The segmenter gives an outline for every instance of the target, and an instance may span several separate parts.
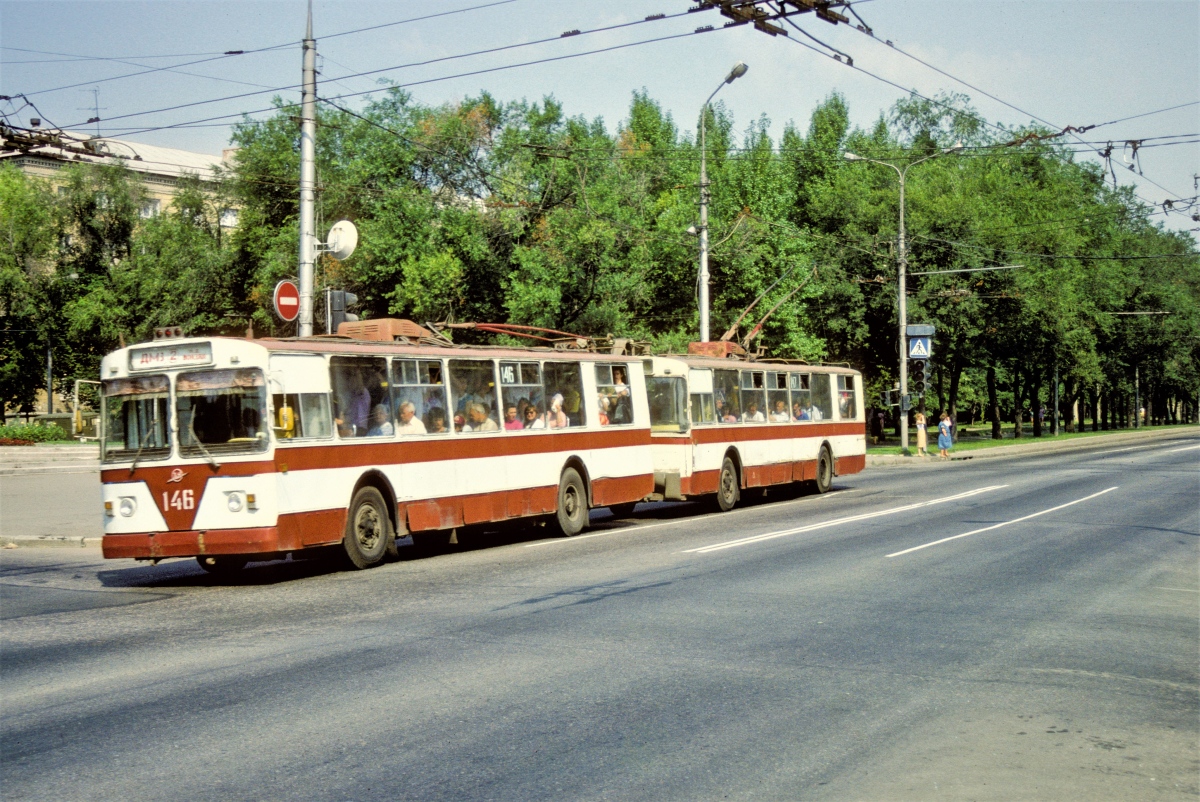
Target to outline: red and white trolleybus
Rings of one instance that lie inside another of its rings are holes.
[[[714,495],[722,510],[735,506],[743,489],[806,481],[825,492],[835,475],[861,471],[865,460],[861,375],[848,368],[698,356],[640,356],[551,348],[505,348],[440,344],[430,332],[406,321],[366,321],[342,325],[339,336],[296,339],[168,338],[120,349],[101,361],[103,552],[109,558],[195,557],[209,571],[235,570],[250,561],[340,544],[352,565],[369,568],[412,541],[412,534],[533,516],[552,516],[564,535],[584,530],[590,507],[608,507],[620,516],[640,502]]]

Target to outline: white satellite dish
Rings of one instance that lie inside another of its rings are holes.
[[[341,220],[334,224],[329,233],[326,245],[326,251],[335,258],[340,261],[347,259],[355,250],[358,240],[358,233],[354,224],[348,220]]]

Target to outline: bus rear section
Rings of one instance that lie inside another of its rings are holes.
[[[656,495],[667,500],[714,494],[721,509],[729,509],[737,503],[743,490],[806,482],[822,493],[830,488],[834,476],[856,473],[865,467],[865,439],[861,375],[848,368],[689,357],[655,357],[644,361],[650,399]]]
[[[131,347],[107,356],[102,364],[104,396],[102,455],[105,557],[147,559],[195,556],[208,571],[241,567],[250,558],[263,559],[341,543],[353,565],[375,565],[416,533],[533,516],[552,516],[566,535],[583,530],[590,507],[631,504],[653,492],[648,412],[640,362],[538,349],[479,352],[344,341],[254,341],[214,338]]]

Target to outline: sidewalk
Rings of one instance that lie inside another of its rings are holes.
[[[1060,453],[1126,444],[1133,444],[1171,438],[1200,436],[1200,427],[1193,425],[1175,425],[1097,434],[1086,437],[1059,439],[1051,437],[1035,438],[1024,438],[1018,443],[957,451],[951,450],[951,462],[980,459],[1007,458],[1038,455],[1051,452]],[[866,460],[866,468],[939,464],[945,462],[937,458],[936,444],[932,444],[933,454],[927,458],[897,455],[871,455],[869,448]]]
[[[84,444],[39,444],[31,446],[0,446],[0,476],[68,472],[98,472],[100,464],[99,459],[99,446],[93,442]]]

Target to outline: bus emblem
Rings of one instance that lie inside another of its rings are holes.
[[[181,482],[186,474],[181,468],[176,468],[172,470],[170,478],[166,481],[169,483],[176,483]]]

